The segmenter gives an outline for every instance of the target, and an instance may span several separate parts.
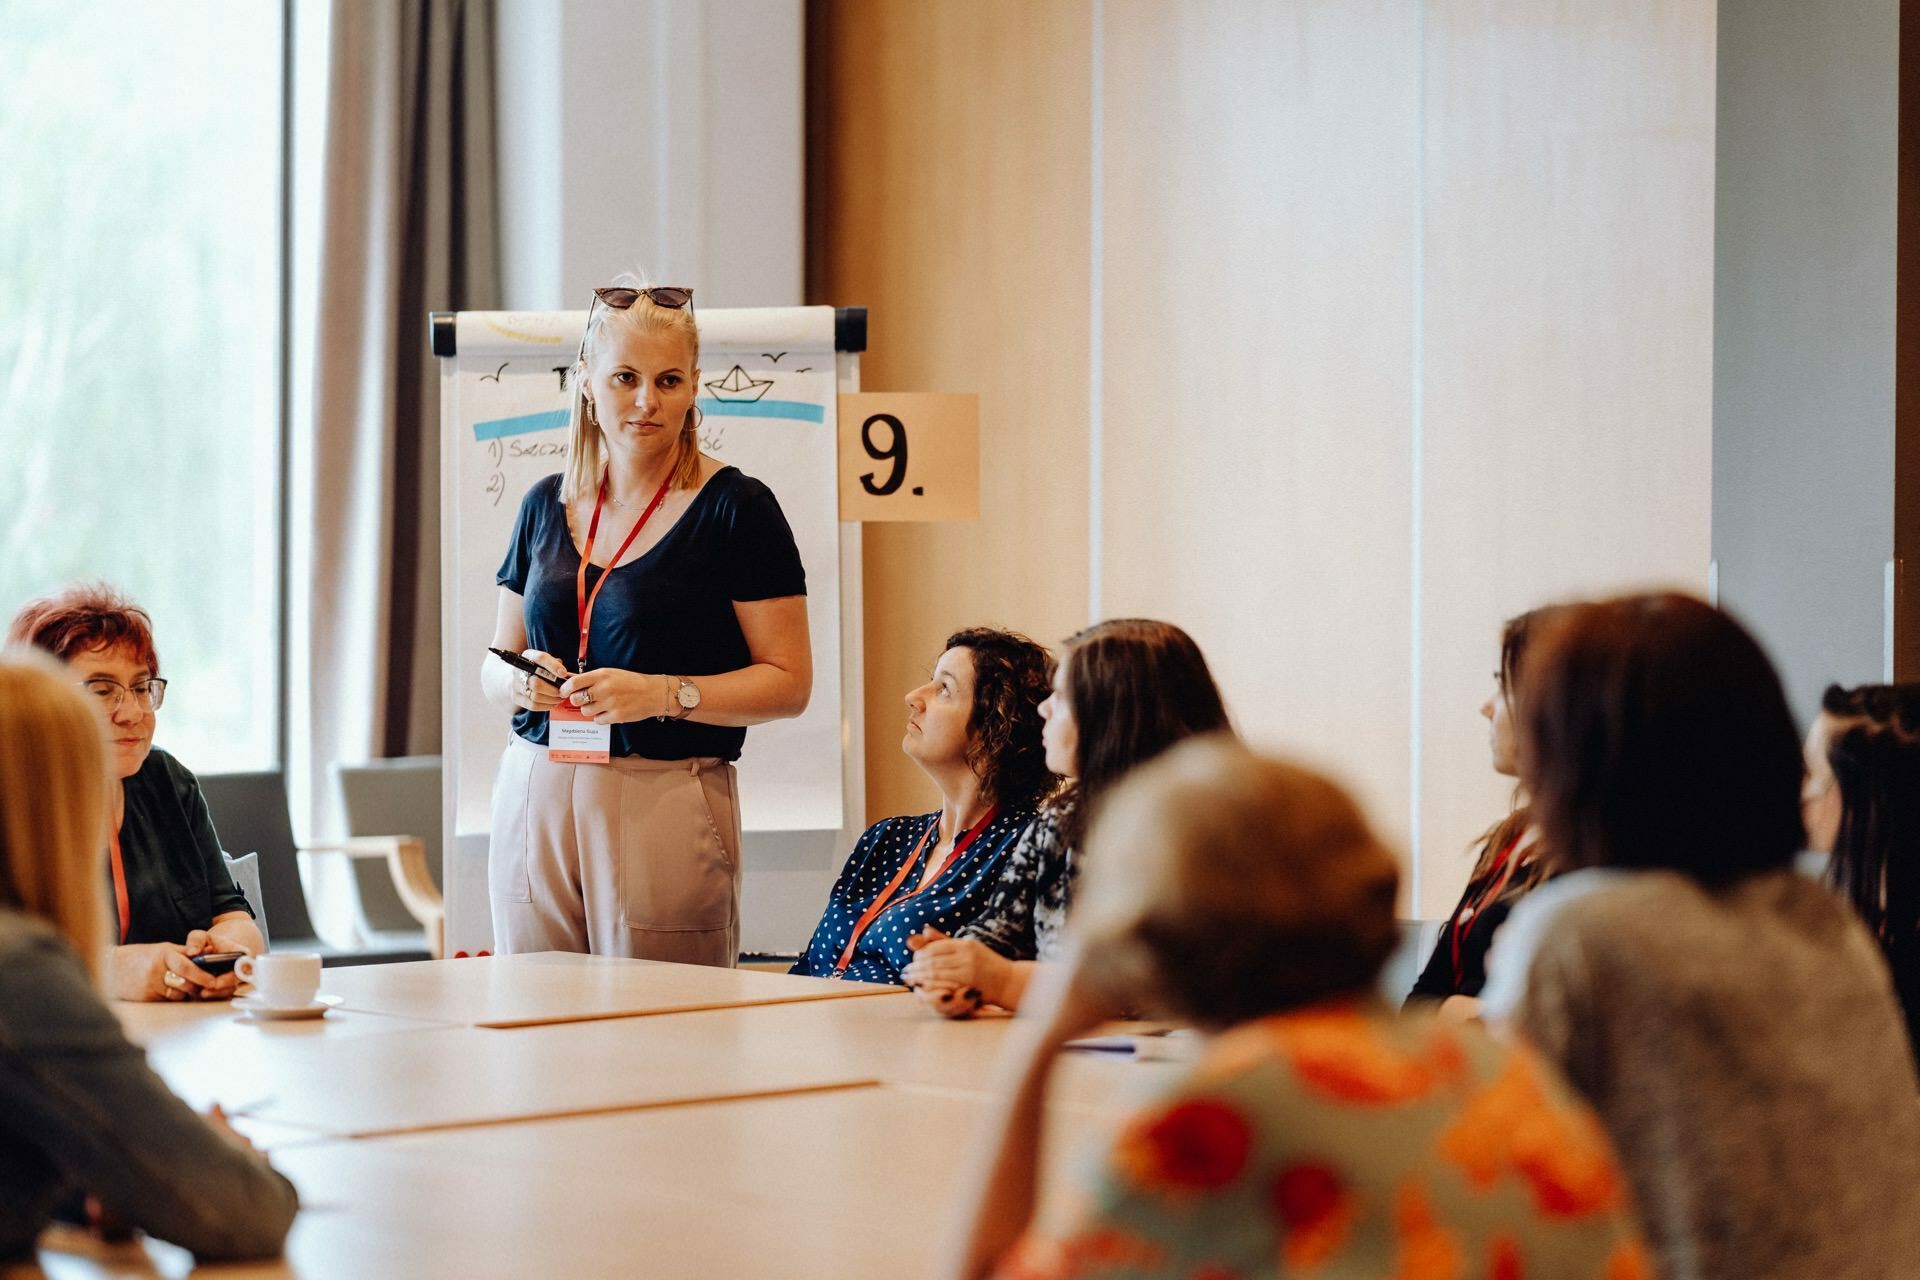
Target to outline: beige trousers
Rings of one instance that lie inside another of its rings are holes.
[[[496,951],[503,954],[555,950],[731,967],[738,960],[741,837],[734,766],[715,757],[667,761],[617,757],[606,764],[560,764],[549,761],[547,749],[515,736],[503,755],[493,792],[489,877]]]

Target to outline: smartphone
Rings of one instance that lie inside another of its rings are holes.
[[[247,953],[238,951],[208,953],[188,958],[204,971],[212,975],[219,975],[231,972],[238,960]]]
[[[540,679],[557,688],[564,683],[564,677],[557,677],[545,668],[517,653],[489,646],[489,652],[516,668]]]

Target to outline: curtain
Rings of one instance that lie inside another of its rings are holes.
[[[335,761],[438,752],[440,739],[438,382],[428,340],[428,312],[499,306],[493,0],[330,0],[323,171],[312,323],[310,428],[297,437],[290,472],[294,554],[290,563],[289,783],[296,819],[309,838],[328,838],[342,830],[332,769]]]

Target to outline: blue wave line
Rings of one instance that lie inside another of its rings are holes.
[[[476,441],[483,441],[565,427],[568,420],[568,410],[559,409],[514,417],[478,422],[473,427]]]
[[[818,424],[824,422],[825,407],[815,403],[780,400],[750,402],[726,401],[703,396],[697,401],[703,413],[709,416],[789,419]],[[568,419],[568,410],[560,409],[507,418],[476,422],[473,427],[476,441],[484,441],[566,427]]]
[[[824,423],[825,407],[815,403],[780,400],[766,400],[751,402],[718,400],[707,396],[700,396],[697,402],[703,413],[710,416],[727,416],[794,419],[814,423]]]

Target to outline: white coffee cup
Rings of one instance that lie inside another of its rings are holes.
[[[316,953],[273,952],[260,955],[242,957],[234,967],[240,980],[253,986],[256,994],[269,1005],[280,1007],[302,1007],[311,1004],[319,989],[321,978],[321,959]]]

